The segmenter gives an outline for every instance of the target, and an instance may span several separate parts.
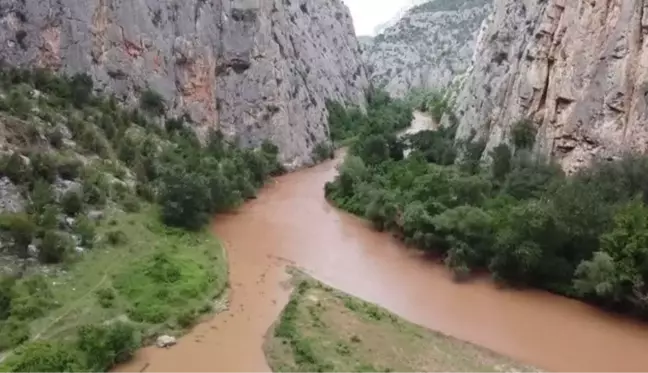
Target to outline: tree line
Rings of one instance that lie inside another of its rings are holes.
[[[464,279],[477,269],[488,269],[497,281],[513,286],[535,287],[594,303],[607,308],[648,317],[648,156],[629,154],[615,161],[601,161],[571,176],[566,176],[558,165],[532,152],[536,135],[535,124],[525,119],[511,125],[511,143],[497,146],[482,160],[486,144],[474,135],[463,141],[455,141],[456,128],[452,126],[398,138],[388,123],[378,127],[370,124],[386,120],[397,124],[395,117],[377,115],[384,112],[397,112],[398,103],[386,100],[373,103],[379,107],[362,114],[347,111],[330,117],[331,132],[358,133],[347,158],[341,166],[337,178],[325,186],[326,197],[341,208],[369,219],[377,229],[393,232],[407,243],[424,251],[440,255],[458,279]],[[434,111],[447,103],[427,103]],[[412,151],[406,158],[401,150],[406,148]]]

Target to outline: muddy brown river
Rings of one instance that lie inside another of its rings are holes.
[[[232,291],[230,309],[199,325],[172,349],[145,348],[139,351],[134,361],[118,369],[131,371],[269,371],[262,349],[264,335],[288,300],[289,291],[283,284],[288,278],[284,268],[291,263],[303,268],[317,278],[335,287],[381,305],[409,320],[464,340],[470,341],[543,369],[557,371],[648,371],[648,325],[606,313],[582,303],[539,291],[498,289],[486,278],[465,284],[455,284],[443,266],[425,259],[387,234],[375,232],[362,220],[332,208],[324,199],[322,186],[336,175],[336,160],[278,178],[261,192],[258,199],[248,203],[235,213],[217,217],[213,225],[214,232],[223,240],[228,252]]]

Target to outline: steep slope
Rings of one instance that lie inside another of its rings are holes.
[[[5,61],[11,64],[38,66],[69,73],[88,72],[99,88],[131,102],[137,100],[138,93],[149,86],[163,95],[171,112],[176,115],[187,112],[198,125],[198,132],[204,134],[210,128],[218,128],[232,138],[236,136],[242,145],[253,146],[268,138],[280,147],[282,160],[289,165],[297,166],[309,161],[312,147],[327,138],[325,99],[329,98],[362,104],[368,83],[348,10],[340,0],[287,1],[233,0],[206,1],[202,0],[141,0],[137,1],[111,0],[84,1],[78,0],[26,1],[0,0],[0,51]]]
[[[465,71],[470,65],[477,33],[482,22],[489,12],[491,0],[433,0],[410,9],[398,22],[373,39],[372,43],[365,47],[364,58],[369,68],[371,81],[378,85],[384,85],[386,90],[393,95],[402,96],[413,88],[438,89],[448,87],[454,76]]]
[[[473,71],[466,80],[463,90],[458,99],[457,113],[460,119],[458,137],[467,137],[473,129],[488,142],[486,151],[501,143],[510,141],[512,124],[519,119],[532,119],[538,130],[535,148],[538,153],[556,158],[568,172],[589,165],[594,159],[612,159],[627,151],[645,152],[648,148],[648,109],[646,101],[648,90],[648,1],[610,0],[606,1],[564,0],[496,0],[482,39],[476,49]]]

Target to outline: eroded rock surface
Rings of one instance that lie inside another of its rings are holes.
[[[532,119],[538,129],[535,152],[557,159],[569,172],[589,165],[594,159],[613,159],[628,151],[646,152],[648,148],[648,21],[648,0],[614,0],[602,1],[580,0],[495,0],[493,13],[486,23],[484,33],[476,48],[474,65],[458,98],[457,114],[460,118],[459,137],[467,138],[472,130],[488,141],[487,152],[501,142],[509,142],[513,123],[520,119]]]
[[[149,87],[162,94],[172,115],[188,113],[197,124],[198,133],[204,135],[211,128],[217,128],[246,146],[256,146],[264,139],[270,139],[280,147],[282,161],[297,166],[309,161],[312,147],[327,138],[327,115],[325,104],[327,97],[362,105],[368,82],[348,10],[340,0],[185,0],[78,0],[24,1],[0,0],[0,52],[4,60],[11,64],[43,67],[68,73],[87,72],[92,76],[98,89],[114,93],[128,102],[135,104],[141,91]]]
[[[414,7],[404,14],[400,20],[386,29],[376,37],[363,43],[364,57],[369,69],[371,82],[383,87],[394,96],[403,96],[414,88],[440,90],[449,87],[456,75],[464,72],[471,64],[476,38],[482,22],[490,12],[492,0],[434,0]]]

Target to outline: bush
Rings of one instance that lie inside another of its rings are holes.
[[[138,198],[134,196],[129,194],[122,201],[122,207],[123,205],[125,211],[131,213],[135,213],[140,211],[141,207],[140,202]]]
[[[79,177],[83,166],[82,162],[74,157],[64,159],[60,160],[58,166],[58,172],[60,177],[66,180],[74,180]]]
[[[32,191],[30,195],[30,212],[37,214],[41,214],[47,206],[55,202],[55,197],[50,184],[46,182],[41,179],[37,179],[33,187]]]
[[[51,204],[44,207],[42,213],[36,216],[36,221],[38,225],[39,231],[39,236],[42,236],[46,230],[56,229],[59,224],[59,218],[60,210],[58,206],[53,204]]]
[[[102,308],[109,308],[113,307],[116,298],[116,294],[113,288],[100,288],[95,292],[98,302]]]
[[[142,94],[140,98],[140,107],[144,110],[152,114],[157,115],[165,115],[166,109],[164,98],[160,94],[149,88],[145,90]]]
[[[13,241],[12,251],[20,257],[25,258],[29,256],[28,247],[32,242],[36,232],[36,226],[26,214],[14,214],[12,215],[7,215],[3,216],[1,224],[3,229],[4,230],[8,231]]]
[[[109,243],[109,244],[114,246],[123,245],[127,243],[128,242],[128,238],[124,232],[120,230],[113,230],[108,232],[106,236]]]
[[[495,180],[502,181],[504,180],[506,176],[510,173],[512,166],[511,162],[512,154],[509,147],[505,144],[499,144],[491,153],[492,162],[491,167],[491,172],[492,176]]]
[[[198,319],[198,315],[193,310],[189,310],[185,312],[184,312],[177,316],[177,321],[178,325],[182,328],[188,328],[194,325],[195,324],[197,319]]]
[[[108,371],[111,367],[129,360],[140,345],[138,334],[136,330],[131,324],[120,322],[115,322],[108,325],[88,325],[79,327],[76,347],[84,357],[84,365],[87,370],[94,371]]]
[[[31,166],[34,178],[43,180],[51,184],[56,180],[57,174],[57,161],[53,153],[37,152],[32,152],[29,156]]]
[[[71,372],[83,370],[83,366],[80,356],[75,350],[65,343],[45,341],[37,341],[28,344],[15,350],[13,355],[9,356],[0,366],[0,370],[4,371],[19,372]]]
[[[12,301],[15,296],[14,283],[15,279],[8,277],[0,277],[0,321],[8,319],[10,315],[11,311],[11,305]]]
[[[83,208],[83,198],[82,193],[74,190],[69,190],[64,194],[62,198],[61,203],[64,213],[70,216],[74,216],[81,212]]]
[[[170,173],[166,176],[161,193],[160,200],[162,207],[162,219],[167,225],[182,227],[193,230],[201,229],[208,222],[209,216],[207,213],[210,205],[210,194],[205,182],[201,176],[193,174],[187,174],[177,168],[174,172]]]
[[[313,160],[316,164],[322,162],[328,159],[334,159],[334,150],[332,146],[326,142],[320,142],[313,148],[312,155]]]
[[[66,257],[67,253],[71,251],[74,247],[74,241],[67,233],[53,230],[48,230],[44,235],[39,252],[39,258],[42,263],[51,264],[61,263]]]
[[[513,124],[512,129],[512,141],[516,148],[517,149],[529,149],[533,148],[535,141],[537,131],[532,121],[528,120],[521,120]]]
[[[10,178],[13,183],[18,184],[31,181],[31,170],[27,163],[23,158],[21,154],[15,151],[11,156],[8,157],[4,166],[3,174]]]
[[[11,318],[4,321],[0,321],[0,351],[6,350],[17,346],[30,339],[30,332],[28,323]]]
[[[49,131],[48,132],[47,137],[51,146],[57,149],[61,149],[63,147],[64,143],[65,136],[63,132],[60,128],[57,127]]]
[[[82,246],[90,248],[94,245],[95,235],[95,225],[90,219],[85,216],[80,216],[82,217],[77,218],[76,223],[74,228],[74,232],[79,236]]]

